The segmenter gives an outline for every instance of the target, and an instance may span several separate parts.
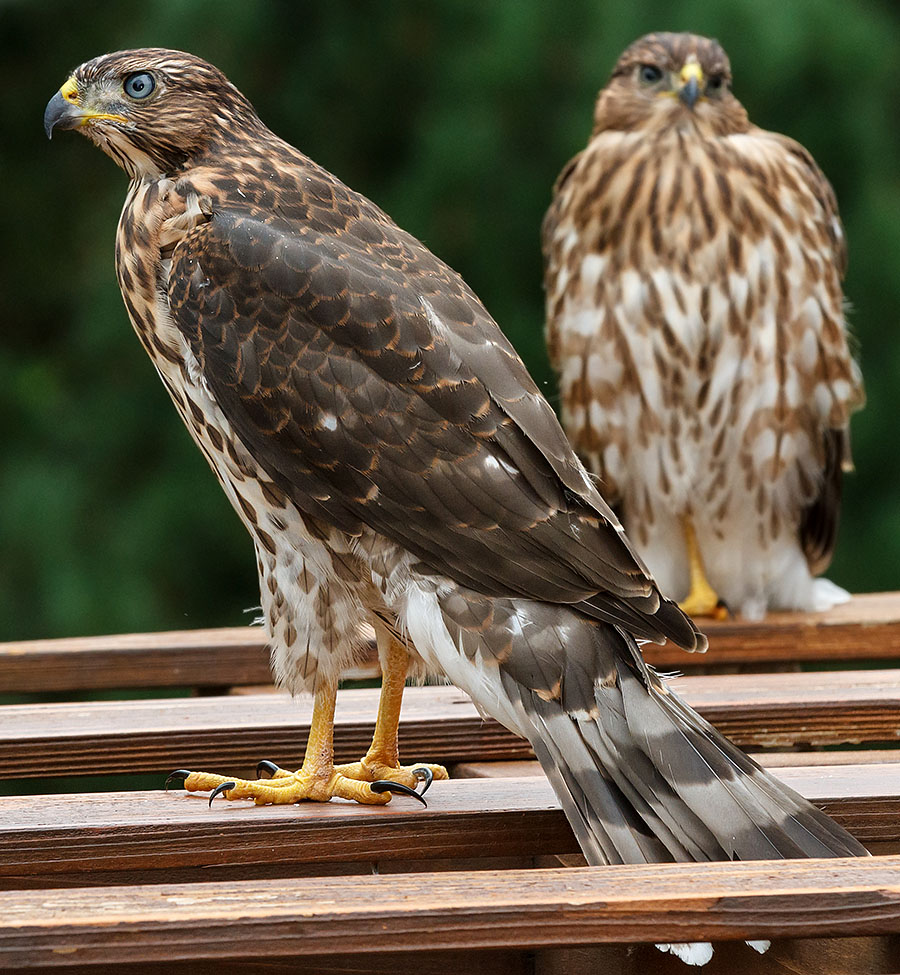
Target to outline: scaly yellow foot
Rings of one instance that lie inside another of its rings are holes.
[[[728,611],[706,577],[693,526],[689,517],[684,517],[684,527],[690,573],[690,591],[687,597],[677,605],[690,617],[708,617],[721,620],[728,618]]]
[[[400,784],[414,789],[422,781],[427,785],[421,790],[422,794],[426,791],[432,780],[444,780],[449,778],[446,768],[439,765],[424,763],[409,766],[391,765],[380,762],[374,762],[367,757],[358,762],[336,766],[334,771],[356,781],[371,783],[381,781],[388,781]]]
[[[425,793],[433,780],[449,779],[448,773],[443,766],[426,763],[404,766],[389,763],[374,758],[370,753],[358,762],[335,766],[334,771],[337,775],[363,783],[387,783],[404,786],[414,791],[423,781],[425,785],[417,794],[421,796]],[[257,766],[257,774],[268,779],[282,779],[298,775],[267,761],[261,761]]]
[[[195,792],[211,791],[210,801],[220,794],[229,800],[252,798],[257,805],[276,804],[291,804],[305,800],[327,801],[335,797],[351,800],[365,804],[384,804],[390,801],[390,793],[373,791],[370,784],[340,774],[336,769],[309,772],[305,767],[295,772],[286,772],[270,780],[249,780],[230,778],[219,774],[202,772],[189,772],[184,780],[184,790]],[[173,773],[173,777],[183,774],[183,770],[178,773]]]
[[[252,798],[257,804],[289,804],[304,800],[323,801],[338,797],[366,804],[384,804],[390,801],[392,792],[410,795],[425,803],[421,796],[435,779],[448,779],[447,770],[440,765],[424,764],[401,766],[399,762],[398,729],[400,708],[408,663],[408,653],[386,628],[379,628],[378,633],[383,672],[382,688],[372,745],[365,757],[358,762],[337,766],[333,766],[333,726],[337,687],[336,681],[324,685],[316,693],[305,758],[301,770],[292,772],[265,761],[258,764],[257,774],[267,773],[268,778],[254,781],[234,778],[212,773],[177,770],[168,779],[183,778],[185,791],[211,791],[210,802],[219,794],[228,799]],[[420,793],[415,788],[420,782],[426,783]]]
[[[298,772],[291,772],[275,767],[272,779],[253,781],[233,778],[214,773],[180,770],[172,774],[169,779],[183,777],[185,791],[211,791],[210,802],[220,793],[227,799],[252,798],[258,804],[291,804],[302,800],[327,801],[336,796],[367,804],[384,804],[390,801],[390,793],[374,791],[369,783],[356,780],[339,773],[333,766],[333,726],[337,687],[337,680],[323,683],[315,695],[309,737],[303,766]]]
[[[721,602],[717,594],[709,585],[697,587],[692,587],[691,591],[685,600],[681,601],[678,605],[689,617],[706,617],[721,620],[727,619],[729,615],[727,608]]]

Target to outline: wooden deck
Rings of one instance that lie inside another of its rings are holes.
[[[169,973],[388,973],[409,966],[416,974],[585,975],[600,972],[658,975],[691,971],[652,946],[656,942],[713,939],[717,950],[704,975],[900,973],[900,674],[885,665],[900,654],[900,594],[856,597],[849,605],[818,617],[778,616],[759,624],[728,622],[711,627],[711,651],[704,657],[647,652],[663,665],[751,668],[821,665],[836,669],[685,676],[672,682],[680,694],[793,787],[843,823],[877,855],[869,859],[586,868],[558,803],[527,747],[493,722],[481,720],[466,697],[450,687],[411,688],[404,711],[402,742],[407,757],[442,761],[454,767],[451,781],[433,783],[427,810],[396,796],[389,806],[364,808],[341,802],[275,808],[208,800],[176,790],[0,796],[0,971],[62,969],[74,975]],[[76,695],[89,688],[195,686],[202,696],[163,699],[45,702],[0,707],[0,785],[58,775],[151,772],[191,765],[246,775],[263,756],[289,765],[299,760],[309,720],[309,703],[272,692],[228,694],[226,689],[265,680],[265,654],[258,633],[251,629],[0,645],[0,679],[8,690]],[[349,760],[364,751],[373,725],[376,690],[342,690],[337,719],[338,752]],[[743,943],[744,939],[774,938],[771,950],[759,956]]]

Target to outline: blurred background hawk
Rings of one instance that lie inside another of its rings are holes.
[[[77,129],[110,155],[131,177],[116,244],[117,275],[131,321],[185,423],[253,539],[276,680],[292,692],[311,691],[316,697],[305,761],[297,772],[273,767],[266,782],[184,770],[185,787],[273,804],[338,797],[376,804],[391,798],[375,784],[412,789],[419,769],[399,764],[396,727],[407,667],[444,675],[471,695],[479,708],[531,742],[590,863],[852,855],[866,852],[847,832],[760,768],[685,705],[643,661],[637,641],[671,639],[689,651],[707,643],[676,605],[663,597],[569,445],[552,410],[493,319],[461,278],[372,203],[267,129],[244,96],[213,66],[189,54],[153,48],[102,56],[79,67],[46,107],[45,130]],[[372,748],[360,762],[334,767],[332,733],[338,676],[361,649],[360,623],[376,629],[385,680]]]
[[[864,401],[860,374],[848,348],[842,290],[847,251],[832,189],[808,152],[794,140],[754,127],[732,92],[729,59],[717,42],[692,34],[645,35],[624,52],[597,101],[591,140],[560,174],[543,229],[548,340],[551,359],[560,377],[563,423],[579,455],[598,477],[605,497],[619,509],[630,537],[664,591],[692,614],[717,614],[721,599],[730,610],[758,619],[769,609],[822,610],[848,598],[843,589],[815,576],[827,568],[835,544],[843,472],[851,465],[848,418]]]

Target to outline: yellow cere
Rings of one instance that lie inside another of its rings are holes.
[[[71,104],[78,105],[78,90],[77,83],[74,77],[70,77],[63,85],[60,89],[60,94],[65,100]]]
[[[691,79],[695,79],[700,86],[702,86],[704,78],[701,66],[695,61],[690,61],[683,66],[680,73],[680,77],[683,84],[687,84]]]

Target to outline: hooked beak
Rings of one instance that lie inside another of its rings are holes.
[[[681,84],[678,90],[678,97],[689,109],[693,109],[702,94],[705,79],[700,65],[695,61],[690,61],[683,66],[680,75]]]
[[[77,83],[71,77],[52,98],[45,109],[44,118],[44,128],[48,138],[52,138],[52,133],[55,128],[69,129],[77,127],[83,123],[83,114],[78,104],[78,96]]]
[[[75,129],[95,120],[107,120],[127,124],[127,119],[121,115],[86,110],[81,103],[77,83],[74,77],[70,77],[47,104],[44,115],[44,128],[48,138],[52,138],[53,129]]]

